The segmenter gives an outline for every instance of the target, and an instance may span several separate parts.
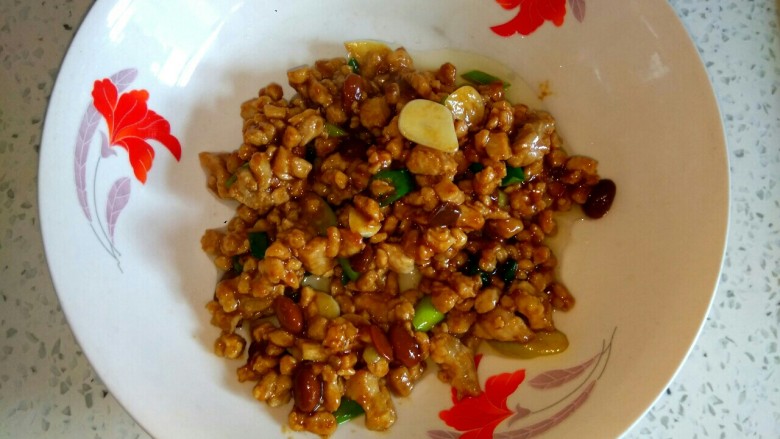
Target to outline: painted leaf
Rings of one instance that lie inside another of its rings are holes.
[[[108,233],[111,240],[113,242],[115,226],[118,218],[120,214],[129,201],[131,186],[130,178],[126,177],[121,177],[114,183],[110,189],[106,206],[106,217],[108,225]]]
[[[77,136],[74,159],[74,171],[78,198],[83,211],[86,217],[90,222],[92,218],[89,207],[86,184],[86,165],[90,144],[97,126],[100,116],[91,103],[87,108],[82,119]]]
[[[526,417],[532,413],[530,409],[523,407],[518,404],[515,409],[515,413],[508,421],[508,425],[511,426],[515,422]]]
[[[585,11],[586,7],[585,4],[585,0],[569,0],[569,4],[571,8],[572,12],[574,16],[579,22],[583,22],[585,15]]]
[[[588,368],[601,354],[599,354],[584,362],[576,366],[570,368],[551,370],[538,375],[529,381],[529,385],[538,389],[548,389],[560,386],[576,378]]]
[[[107,158],[111,156],[115,156],[116,152],[109,147],[108,140],[107,136],[102,132],[100,132],[101,138],[101,155],[103,158]]]
[[[434,430],[432,431],[428,431],[427,433],[430,439],[456,439],[460,438],[461,434],[456,432],[443,430]]]
[[[120,92],[124,91],[135,79],[137,76],[137,69],[133,68],[129,68],[120,71],[111,76],[110,79],[116,86],[117,90]]]
[[[562,422],[578,409],[587,399],[596,383],[596,380],[590,382],[588,386],[569,404],[549,418],[521,429],[504,432],[495,435],[493,439],[529,439],[545,432],[554,427]]]
[[[525,370],[521,369],[511,373],[505,373],[489,377],[486,382],[484,391],[477,396],[467,397],[454,401],[451,409],[441,411],[438,416],[449,426],[463,432],[461,439],[477,439],[490,438],[498,425],[513,413],[507,406],[507,398],[514,393],[525,377]]]

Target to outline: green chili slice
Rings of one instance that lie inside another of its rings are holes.
[[[407,169],[393,170],[387,169],[389,170],[383,170],[374,175],[372,179],[384,180],[390,183],[394,189],[392,192],[385,194],[379,197],[379,202],[380,206],[386,206],[398,200],[410,192],[411,192],[414,186],[414,180],[412,174]]]
[[[430,296],[425,296],[415,305],[415,313],[412,322],[413,327],[418,331],[427,332],[444,319],[445,315],[436,309],[432,303]]]
[[[501,186],[506,186],[517,183],[521,183],[525,180],[524,171],[522,167],[513,167],[507,165],[506,167],[507,175],[502,179]]]
[[[352,267],[348,259],[342,257],[337,259],[342,269],[343,274],[345,275],[347,279],[353,281],[359,278],[359,272],[355,271]],[[342,283],[344,279],[342,276]]]
[[[364,410],[358,403],[351,399],[342,396],[341,402],[339,407],[333,414],[338,424],[342,424],[343,423],[351,420],[363,414],[364,414]]]
[[[250,252],[252,256],[258,259],[263,259],[266,251],[269,246],[270,242],[269,238],[266,232],[249,232],[248,237],[250,248]]]
[[[347,63],[353,73],[358,74],[360,74],[360,68],[358,63],[356,59],[354,58],[349,58]]]
[[[464,79],[472,83],[480,85],[486,85],[491,84],[497,82],[501,82],[504,89],[509,88],[511,84],[497,77],[480,70],[471,70],[461,75]]]
[[[336,125],[328,122],[327,121],[324,125],[325,131],[329,137],[343,137],[347,135],[347,132],[343,129]]]

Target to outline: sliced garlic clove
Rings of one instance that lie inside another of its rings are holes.
[[[363,238],[370,238],[380,231],[381,227],[381,222],[370,220],[353,208],[349,208],[348,219],[350,230],[361,235]]]
[[[319,276],[312,274],[306,275],[301,283],[301,287],[308,286],[316,290],[323,291],[330,291],[331,277]]]
[[[422,278],[422,274],[416,266],[411,272],[407,273],[398,273],[398,283],[400,292],[404,292],[411,289],[417,289],[420,283]]]
[[[316,291],[315,296],[315,303],[316,303],[319,315],[328,319],[333,319],[339,316],[341,311],[338,302],[330,294],[320,291]]]
[[[381,56],[385,56],[391,52],[390,46],[380,41],[374,40],[356,40],[354,41],[350,41],[344,42],[344,46],[347,51],[348,57],[353,58],[360,64],[365,60],[368,54],[375,53]]]
[[[458,148],[457,136],[455,131],[452,112],[446,107],[436,102],[424,99],[417,99],[408,102],[400,111],[398,122],[398,126],[401,133],[405,138],[415,143],[426,146],[446,152],[455,152]]]
[[[485,103],[483,98],[479,92],[472,86],[466,85],[457,89],[453,92],[445,99],[444,104],[451,111],[454,118],[458,120],[462,120],[470,126],[479,123],[483,120],[485,112]]]

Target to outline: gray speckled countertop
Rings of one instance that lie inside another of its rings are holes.
[[[780,3],[775,0],[671,0],[672,5],[682,19],[702,57],[718,97],[726,131],[731,172],[731,209],[730,232],[721,282],[702,333],[686,364],[658,402],[627,434],[626,438],[780,438],[780,355],[777,342],[780,323],[780,113],[780,35],[778,28]],[[0,0],[0,221],[0,438],[145,438],[149,436],[123,410],[94,373],[72,335],[60,307],[48,273],[38,226],[37,197],[37,170],[42,121],[57,71],[70,41],[93,1],[87,0]]]

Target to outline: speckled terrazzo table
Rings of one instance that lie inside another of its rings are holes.
[[[780,322],[780,192],[780,59],[779,4],[774,0],[734,1],[674,0],[670,2],[685,24],[701,54],[718,97],[725,126],[731,164],[731,209],[730,232],[721,283],[702,333],[683,369],[650,411],[625,437],[694,438],[780,438],[780,354],[777,347]],[[125,438],[148,437],[113,398],[94,373],[73,338],[58,302],[48,273],[38,223],[36,182],[40,137],[45,109],[59,66],[69,42],[92,2],[87,0],[52,0],[42,1],[0,0],[0,209],[0,438]]]

